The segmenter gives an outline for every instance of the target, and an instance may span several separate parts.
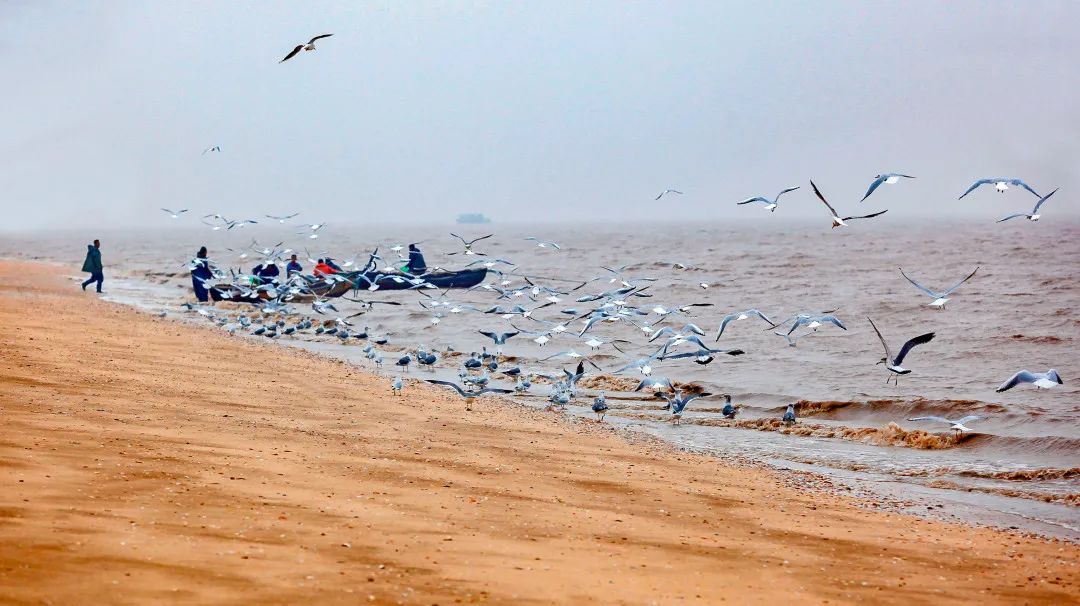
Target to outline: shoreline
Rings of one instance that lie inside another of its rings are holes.
[[[737,467],[647,439],[630,440],[619,430],[479,398],[469,413],[445,392],[410,383],[401,398],[392,397],[386,379],[315,354],[232,337],[207,327],[165,320],[83,293],[56,274],[43,275],[22,262],[0,262],[0,315],[7,327],[0,344],[10,355],[2,375],[0,469],[0,601],[75,601],[91,592],[103,602],[190,601],[224,603],[356,602],[627,603],[663,602],[715,603],[727,598],[737,602],[967,602],[974,593],[980,600],[1067,603],[1074,599],[1078,548],[1068,543],[867,510],[852,499],[793,489],[781,475],[762,468]]]

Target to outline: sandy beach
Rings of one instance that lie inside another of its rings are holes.
[[[400,398],[391,395],[387,378],[309,354],[152,316],[84,294],[56,267],[6,261],[0,264],[0,345],[4,351],[0,382],[0,603],[96,603],[628,603],[1076,603],[1078,550],[1075,545],[879,512],[854,500],[800,490],[770,471],[740,468],[620,434],[606,426],[483,399],[466,412],[460,399],[411,381]]]

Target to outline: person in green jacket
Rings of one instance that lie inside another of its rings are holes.
[[[82,269],[83,272],[87,272],[91,274],[90,278],[82,283],[82,288],[85,292],[87,286],[96,281],[97,282],[96,291],[102,293],[103,273],[103,267],[101,259],[100,244],[100,240],[94,240],[93,244],[88,245],[87,254]]]

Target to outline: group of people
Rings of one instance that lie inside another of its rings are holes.
[[[210,265],[207,248],[203,246],[198,251],[191,267],[192,283],[196,298],[201,302],[207,302],[209,298],[208,281],[212,280],[214,275]],[[90,274],[89,278],[81,284],[83,291],[91,284],[96,283],[96,291],[101,294],[104,277],[99,240],[95,239],[88,247],[82,270]],[[272,259],[254,267],[251,272],[254,285],[268,284],[277,282],[281,271]],[[416,244],[410,244],[408,262],[401,270],[412,275],[420,275],[427,271],[426,260]],[[330,275],[345,272],[331,257],[319,258],[311,273],[315,279],[322,279]],[[303,266],[299,263],[297,255],[293,254],[286,265],[286,279],[290,279],[295,275],[303,275]],[[374,269],[373,259],[365,269]]]

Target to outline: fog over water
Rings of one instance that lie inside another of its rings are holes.
[[[1078,215],[1073,195],[1080,184],[1078,37],[1078,2],[982,3],[872,3],[552,2],[178,3],[10,1],[0,4],[0,68],[8,85],[0,99],[3,230],[162,225],[161,206],[247,217],[298,210],[313,221],[450,222],[461,211],[487,212],[497,223],[543,220],[765,219],[758,208],[734,206],[736,200],[802,184],[778,212],[790,218],[819,216],[824,211],[807,191],[812,176],[842,213],[855,206],[875,173],[904,171],[919,178],[880,189],[863,207],[889,209],[892,222],[939,213],[981,221],[1029,208],[1034,198],[1017,190],[1000,196],[988,190],[955,200],[976,177],[1022,177],[1040,191],[1063,188],[1044,210],[1045,220]],[[278,63],[296,43],[330,31],[315,51]],[[687,193],[657,206],[652,197],[669,186]],[[199,154],[217,144],[221,154]]]

